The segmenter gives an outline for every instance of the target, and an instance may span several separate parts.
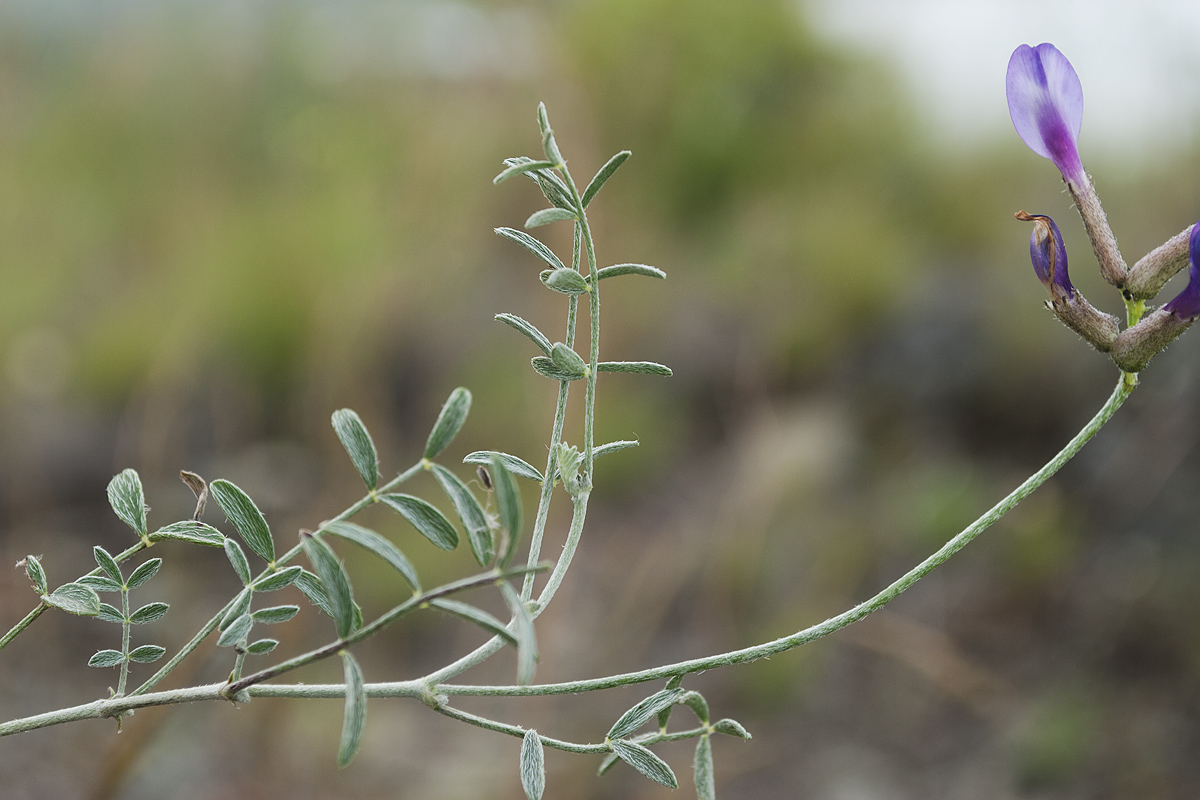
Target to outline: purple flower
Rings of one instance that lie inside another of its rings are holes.
[[[1066,181],[1080,187],[1086,186],[1088,181],[1077,151],[1077,139],[1082,124],[1083,106],[1082,88],[1078,76],[1065,56],[1051,44],[1044,43],[1034,47],[1022,44],[1012,54],[1008,67],[1006,85],[1010,116],[1016,130],[1026,145],[1036,153],[1051,160],[1059,169]]]
[[[1032,215],[1020,210],[1015,216],[1020,220],[1034,222],[1034,227],[1030,241],[1031,260],[1037,276],[1055,300],[1068,298],[1075,293],[1069,278],[1066,250],[1059,229],[1050,217],[1042,215]]]
[[[1200,259],[1200,221],[1192,229],[1189,242],[1190,266],[1188,284],[1178,295],[1164,306],[1165,310],[1173,313],[1182,319],[1189,321],[1200,315],[1200,268],[1197,263]]]

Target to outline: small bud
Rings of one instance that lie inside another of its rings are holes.
[[[1014,215],[1018,220],[1033,222],[1034,226],[1030,241],[1030,254],[1033,267],[1039,279],[1050,293],[1052,300],[1057,301],[1071,296],[1075,291],[1069,279],[1067,257],[1061,234],[1057,226],[1050,217],[1042,215],[1032,215],[1024,211],[1019,211]]]
[[[590,289],[588,282],[579,272],[568,268],[559,268],[552,270],[546,270],[539,274],[542,281],[549,289],[568,295],[577,295],[586,294]]]
[[[551,359],[556,367],[566,373],[577,375],[586,375],[588,364],[573,350],[562,343],[555,343],[551,350]]]
[[[1108,352],[1119,331],[1119,325],[1115,318],[1096,309],[1072,286],[1068,273],[1066,251],[1059,231],[1052,219],[1047,216],[1018,211],[1014,216],[1018,219],[1035,223],[1030,242],[1030,252],[1033,268],[1050,295],[1048,306],[1062,322],[1103,353]]]

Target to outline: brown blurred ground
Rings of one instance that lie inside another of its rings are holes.
[[[154,525],[191,513],[179,468],[238,481],[262,506],[280,542],[349,505],[362,491],[326,422],[333,408],[355,407],[372,429],[388,474],[416,460],[441,401],[456,384],[474,390],[473,415],[443,463],[487,447],[543,463],[554,387],[525,367],[532,347],[491,316],[516,312],[561,339],[562,301],[539,287],[532,258],[490,233],[542,207],[529,182],[490,185],[503,156],[538,153],[533,108],[544,99],[578,181],[623,147],[635,153],[591,208],[602,263],[648,262],[668,271],[665,284],[630,277],[604,284],[605,354],[669,363],[673,379],[615,376],[602,380],[598,439],[640,438],[642,447],[602,460],[587,535],[567,584],[539,625],[542,681],[598,675],[743,646],[799,629],[870,595],[922,558],[1054,453],[1106,398],[1116,371],[1042,311],[1015,208],[1053,214],[1064,228],[1076,286],[1114,312],[1053,168],[1012,141],[1001,150],[950,157],[929,147],[885,69],[830,50],[784,4],[592,0],[567,4],[155,5],[132,2],[59,11],[10,10],[0,37],[0,557],[42,554],[53,584],[85,572],[93,543],[115,550],[133,541],[103,501],[108,478],[132,465],[145,480]],[[688,680],[756,737],[715,743],[720,796],[767,798],[1190,798],[1200,794],[1196,688],[1200,657],[1197,611],[1200,346],[1192,333],[1155,361],[1131,402],[1078,460],[1010,517],[880,616],[800,652]],[[409,701],[373,701],[363,748],[350,770],[334,769],[340,703],[259,700],[239,710],[215,705],[139,712],[117,737],[110,721],[53,728],[0,742],[0,787],[12,798],[518,798],[517,741],[454,724]],[[94,649],[113,646],[110,626],[47,614],[0,657],[0,712],[6,719],[99,697],[115,677],[83,666]],[[1195,153],[1163,174],[1140,176],[1089,161],[1126,254],[1133,259],[1195,219]],[[151,587],[173,612],[144,633],[176,647],[236,589],[221,554],[163,547],[167,565]],[[414,677],[466,651],[483,637],[453,621],[418,616],[360,649],[368,681]],[[551,701],[463,701],[464,706],[571,740],[596,741],[643,689]],[[549,797],[668,797],[623,766],[596,779],[598,760],[549,752]],[[400,521],[373,511],[365,521],[397,540],[431,583],[469,570],[469,555],[437,553]],[[364,607],[380,610],[402,593],[382,568],[346,552]],[[0,571],[1,624],[18,620],[34,599],[20,570]],[[282,637],[288,653],[329,637],[328,621],[306,610]],[[230,663],[204,648],[187,678],[219,680]],[[690,748],[662,749],[689,794]],[[470,678],[510,682],[509,655]],[[332,664],[302,674],[309,683],[339,679]],[[558,549],[566,522],[559,505],[547,551]],[[422,478],[414,490],[440,503],[435,484]],[[548,242],[568,250],[565,231],[549,230]]]

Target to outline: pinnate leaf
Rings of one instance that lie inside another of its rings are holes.
[[[541,800],[545,787],[545,771],[543,745],[540,737],[535,730],[530,729],[525,732],[522,744],[520,760],[520,769],[521,783],[528,800]]]
[[[444,550],[452,550],[457,547],[459,540],[458,532],[444,515],[429,503],[414,496],[403,494],[387,494],[380,497],[381,501],[405,517],[418,531],[435,545]]]
[[[275,555],[273,539],[264,516],[248,495],[233,483],[223,479],[217,479],[210,484],[210,491],[229,520],[249,547],[268,563],[273,563]]]
[[[344,768],[352,761],[358,749],[365,724],[366,708],[367,699],[361,670],[355,659],[350,653],[343,651],[341,655],[343,660],[346,692],[343,725],[337,761],[338,768]]]
[[[378,480],[378,460],[375,446],[365,426],[357,413],[350,409],[343,408],[333,413],[331,422],[337,435],[355,467],[369,489],[375,490]]]
[[[115,513],[140,536],[147,536],[147,509],[145,504],[143,487],[137,472],[132,469],[127,469],[112,478],[107,488],[108,499]]]
[[[616,755],[646,777],[669,788],[674,789],[678,787],[677,779],[670,767],[660,758],[647,748],[641,745],[624,740],[614,740],[609,742],[609,746]]]

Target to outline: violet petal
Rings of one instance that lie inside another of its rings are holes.
[[[1200,221],[1192,229],[1189,246],[1190,258],[1189,281],[1187,285],[1176,297],[1166,304],[1165,309],[1175,314],[1182,319],[1190,319],[1200,316],[1200,268],[1197,263],[1200,259]]]
[[[1082,125],[1083,95],[1080,81],[1069,61],[1052,44],[1044,43],[1034,47],[1022,44],[1012,54],[1007,71],[1006,86],[1010,117],[1019,136],[1034,152],[1053,161],[1066,180],[1081,184],[1087,181],[1077,150],[1077,139]]]

